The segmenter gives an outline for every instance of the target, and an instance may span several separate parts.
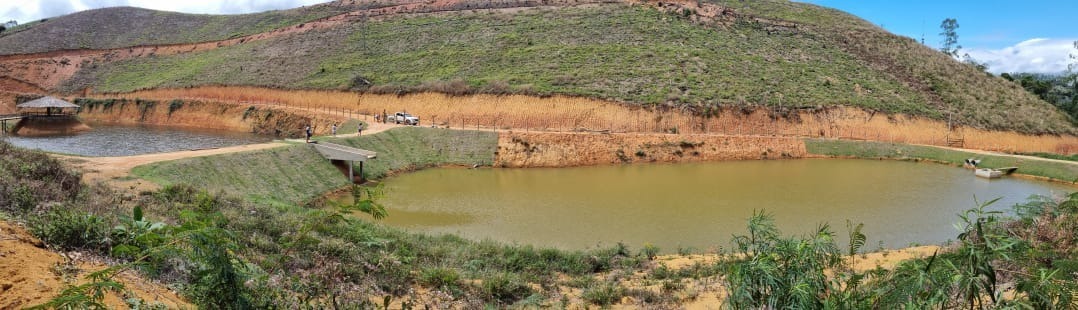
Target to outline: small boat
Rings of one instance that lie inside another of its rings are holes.
[[[979,177],[988,178],[990,179],[1003,177],[1001,176],[1011,174],[1019,168],[1015,167],[1005,167],[1003,168],[994,169],[988,168],[979,168],[975,170],[975,175]]]
[[[999,170],[984,168],[979,168],[981,169],[976,169],[974,174],[979,177],[988,178],[990,179],[995,178],[999,178],[1003,176],[1005,172]]]

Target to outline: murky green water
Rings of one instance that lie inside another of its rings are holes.
[[[938,244],[954,238],[957,213],[975,206],[974,199],[1004,198],[994,206],[1003,210],[1033,194],[1047,194],[1074,191],[1069,186],[1014,178],[987,180],[974,177],[971,171],[945,165],[892,161],[811,159],[807,160],[753,161],[690,164],[640,165],[545,169],[434,169],[399,176],[387,181],[385,205],[390,209],[386,224],[417,232],[458,234],[468,238],[576,249],[611,245],[620,241],[636,249],[649,242],[669,253],[682,246],[703,250],[728,245],[732,234],[744,234],[746,220],[754,210],[767,210],[786,234],[810,233],[821,223],[829,222],[839,235],[845,235],[845,221],[863,222],[870,239],[868,247],[873,250],[881,242],[889,249],[914,244]]]

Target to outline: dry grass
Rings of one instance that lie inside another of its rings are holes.
[[[499,129],[549,131],[596,131],[658,133],[817,137],[935,145],[947,145],[949,140],[962,140],[961,147],[1006,152],[1045,152],[1067,154],[1078,152],[1078,137],[1067,135],[1027,135],[1006,131],[989,131],[959,126],[954,131],[944,122],[919,117],[868,112],[854,108],[842,107],[781,113],[765,109],[725,109],[714,112],[709,117],[675,109],[645,108],[592,99],[557,96],[544,98],[519,95],[496,96],[492,95],[451,96],[442,94],[426,93],[401,96],[365,94],[339,91],[285,90],[249,87],[200,87],[179,89],[158,89],[108,96],[165,100],[179,98],[277,105],[319,110],[349,115],[404,111],[420,116],[424,125],[432,124],[460,128]]]

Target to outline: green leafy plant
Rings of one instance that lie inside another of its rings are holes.
[[[67,250],[79,249],[86,250],[96,250],[107,249],[112,242],[109,232],[109,224],[103,218],[83,211],[61,207],[55,207],[40,216],[31,218],[29,222],[29,230],[48,245]]]
[[[120,219],[121,223],[113,228],[111,235],[116,244],[112,247],[111,254],[116,257],[132,259],[147,249],[152,248],[164,243],[167,239],[166,235],[161,232],[168,226],[164,223],[147,221],[143,216],[142,206],[137,206],[133,208],[132,217],[125,217]]]
[[[841,267],[842,260],[829,226],[821,225],[814,234],[805,238],[781,238],[770,214],[755,211],[748,224],[748,235],[736,235],[733,240],[737,249],[736,256],[741,259],[726,264],[725,276],[727,295],[726,306],[734,309],[755,308],[821,308],[825,297],[833,291],[840,291],[825,274],[825,270]]]

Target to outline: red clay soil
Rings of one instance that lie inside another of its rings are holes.
[[[45,90],[33,84],[12,77],[2,76],[0,79],[0,90],[22,93],[44,93]]]
[[[55,297],[67,284],[78,284],[85,283],[87,273],[105,268],[102,264],[79,258],[79,253],[70,253],[63,255],[46,249],[43,243],[31,235],[22,227],[10,222],[0,221],[0,309],[20,309],[44,303]],[[142,299],[148,304],[161,303],[170,309],[185,308],[195,308],[175,293],[160,285],[141,278],[127,270],[118,275],[115,279],[124,285],[125,289]],[[118,293],[109,293],[104,300],[111,309],[124,309],[129,308]],[[75,283],[66,282],[73,279]]]
[[[25,119],[18,122],[13,128],[13,132],[21,136],[44,136],[65,135],[74,134],[91,130],[89,126],[74,118],[64,118],[60,119]]]

